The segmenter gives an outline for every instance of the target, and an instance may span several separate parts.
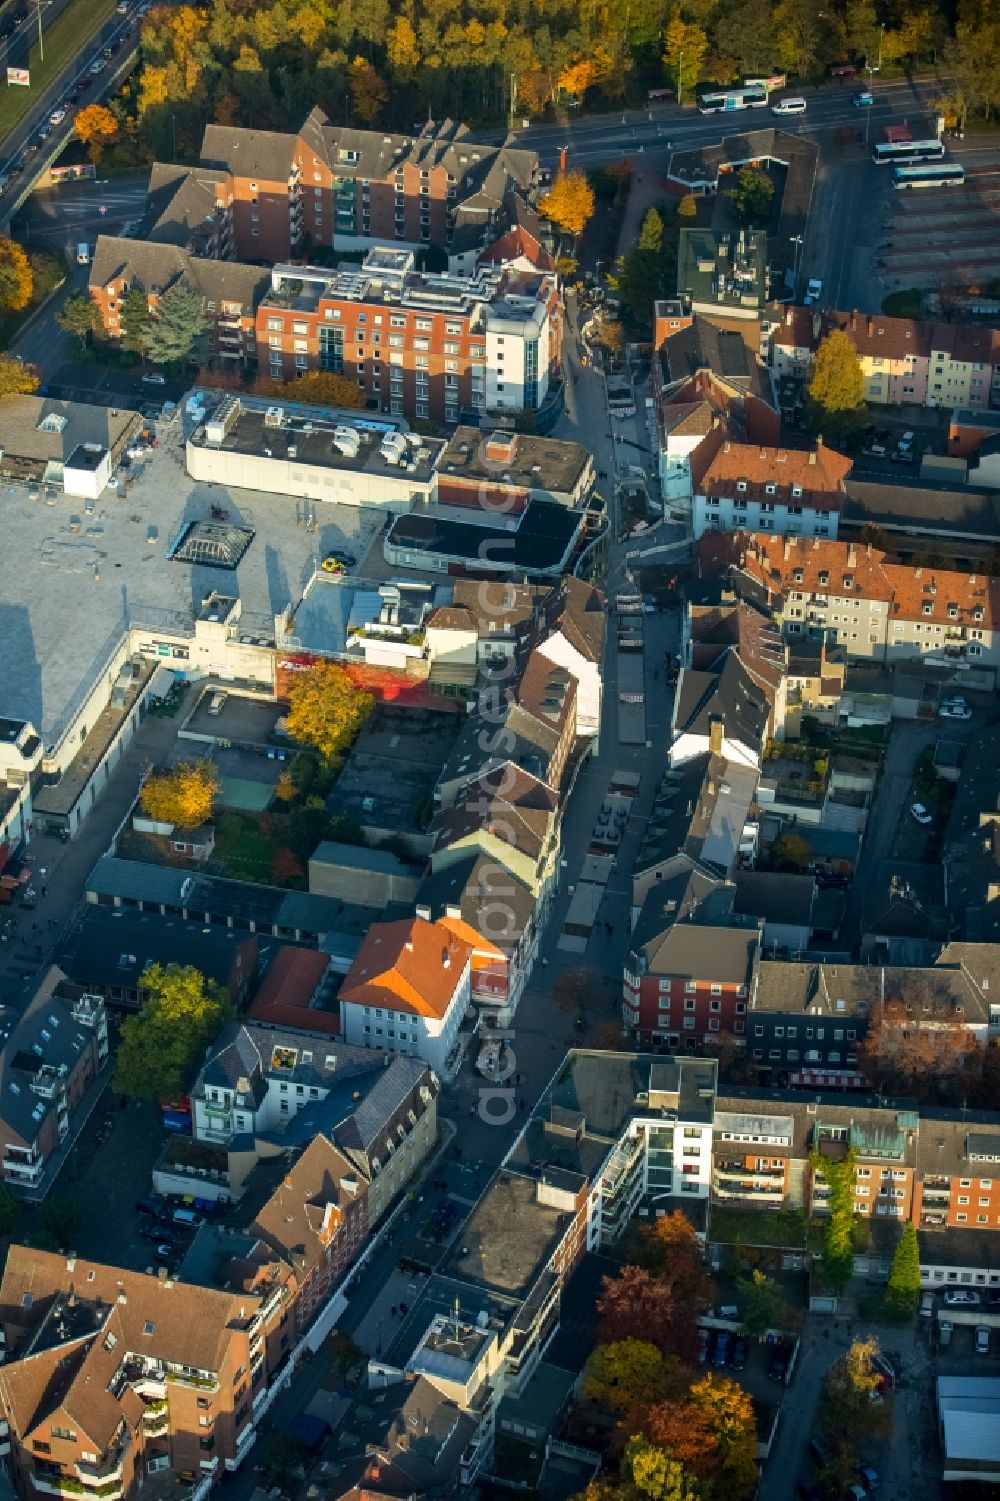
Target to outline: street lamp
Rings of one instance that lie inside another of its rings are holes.
[[[793,262],[793,273],[792,296],[794,300],[796,294],[799,269],[799,259],[805,236],[801,235],[790,236],[790,241],[795,247]]]

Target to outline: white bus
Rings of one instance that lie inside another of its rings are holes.
[[[889,142],[877,144],[873,149],[872,160],[876,165],[905,165],[925,161],[942,160],[946,154],[943,142],[935,140],[928,140]]]

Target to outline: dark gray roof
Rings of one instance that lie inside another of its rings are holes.
[[[750,986],[760,935],[757,923],[744,927],[703,926],[695,920],[671,924],[658,935],[649,938],[642,946],[648,974]]]
[[[181,918],[171,918],[130,910],[87,906],[73,927],[61,951],[60,964],[76,983],[100,989],[140,989],[143,970],[151,963],[191,965],[217,984],[228,985],[239,967],[251,979],[257,968],[257,937],[249,932],[213,927],[209,933]]]
[[[994,541],[1000,528],[1000,496],[996,491],[946,490],[934,481],[922,481],[908,478],[897,482],[866,480],[855,475],[847,478],[841,519],[845,527],[857,529],[867,524],[877,525],[890,532]]]
[[[170,164],[154,163],[150,170],[143,238],[184,247],[191,246],[216,219],[217,187],[227,182],[227,174],[221,170],[208,168],[191,168]]]
[[[347,1073],[368,1072],[374,1067],[372,1050],[350,1046],[327,1034],[285,1029],[253,1023],[234,1023],[225,1028],[211,1050],[192,1093],[201,1097],[206,1086],[235,1087],[240,1078],[249,1079],[258,1102],[263,1096],[262,1082],[271,1077],[278,1077],[291,1083],[330,1089]],[[273,1063],[276,1048],[282,1050],[283,1065],[278,1069]],[[294,1055],[294,1064],[286,1061]]]
[[[742,333],[718,327],[700,314],[695,314],[691,324],[671,334],[662,347],[661,354],[666,382],[671,384],[685,380],[707,369],[737,389],[760,396],[770,407],[774,403],[766,375]]]
[[[708,737],[712,718],[722,717],[726,738],[737,741],[759,754],[763,748],[771,708],[764,694],[735,653],[728,651],[720,673],[682,669],[673,711],[676,732]]]
[[[270,274],[267,269],[230,261],[194,256],[177,244],[118,238],[102,235],[98,239],[91,266],[89,284],[92,289],[102,288],[122,277],[147,292],[154,290],[162,292],[179,283],[184,283],[209,301],[237,302],[246,310],[254,309],[270,286]]]
[[[426,874],[416,894],[415,909],[429,911],[429,920],[434,921],[445,915],[456,915],[508,953],[515,947],[534,916],[534,899],[529,889],[510,871],[498,868],[497,861],[473,850],[467,857]],[[502,932],[497,909],[502,904]]]
[[[808,927],[811,922],[815,888],[814,877],[803,874],[741,870],[734,873],[735,891],[733,906],[734,913],[754,916],[775,924],[784,923]]]
[[[0,1052],[0,1116],[8,1132],[26,1143],[35,1142],[46,1116],[56,1109],[56,1100],[43,1098],[31,1087],[41,1069],[71,1072],[89,1044],[89,1029],[73,1016],[73,1003],[80,993],[77,987],[67,983],[60,970],[53,966],[47,971],[40,986]]]
[[[204,131],[201,153],[201,165],[227,169],[237,176],[272,182],[288,182],[296,150],[296,136],[291,133],[265,131],[229,126],[209,124]]]

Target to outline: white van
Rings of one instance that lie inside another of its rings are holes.
[[[801,97],[793,97],[778,101],[772,107],[772,112],[781,115],[788,115],[805,113],[807,108],[806,100]]]
[[[90,262],[90,250],[89,243],[85,242],[78,243],[76,259],[78,265],[88,265]]]

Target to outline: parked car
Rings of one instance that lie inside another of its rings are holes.
[[[902,433],[898,439],[897,446],[900,449],[907,449],[912,446],[915,436],[915,432],[911,430],[907,430]]]
[[[162,1223],[158,1223],[144,1228],[140,1230],[141,1238],[157,1243],[164,1243],[168,1238],[164,1227]]]
[[[912,450],[906,449],[897,449],[897,451],[891,455],[890,462],[900,464],[912,464],[916,462],[916,455]]]
[[[991,1289],[986,1294],[986,1302],[987,1306],[992,1307],[1000,1306],[1000,1289]]]
[[[167,383],[164,376],[157,372],[151,372],[141,376],[141,383],[151,385],[163,386]]]
[[[772,107],[772,113],[780,115],[792,115],[806,113],[807,103],[804,97],[792,97],[776,102]]]
[[[790,1357],[790,1352],[787,1346],[779,1344],[773,1347],[768,1368],[768,1377],[773,1380],[783,1382],[786,1378]]]
[[[726,1365],[731,1336],[725,1331],[719,1331],[712,1355],[712,1364],[716,1367],[722,1367]]]
[[[733,1343],[729,1358],[729,1364],[732,1369],[738,1371],[744,1369],[748,1355],[748,1343],[745,1338],[737,1337]]]
[[[878,457],[882,458],[886,456],[886,448],[882,443],[872,442],[864,451],[866,455]]]
[[[954,1326],[949,1320],[939,1320],[938,1327],[938,1337],[940,1348],[947,1348],[950,1344]]]
[[[921,1295],[919,1313],[921,1317],[929,1318],[933,1317],[935,1304],[934,1293],[929,1290],[925,1290]]]
[[[62,124],[66,117],[67,112],[65,108],[61,107],[53,111],[49,117],[49,122],[53,127],[57,127]]]
[[[990,1329],[986,1326],[977,1326],[975,1330],[975,1350],[976,1354],[988,1355],[990,1351]]]
[[[103,71],[105,64],[103,57],[97,56],[92,62],[90,66],[90,73],[95,76],[99,75]]]
[[[972,717],[972,710],[964,703],[946,703],[941,704],[939,711],[939,717],[950,720],[969,721]]]
[[[213,694],[209,703],[207,712],[213,716],[220,715],[229,695],[225,692],[217,692]]]
[[[164,1203],[155,1199],[143,1198],[135,1202],[135,1209],[139,1214],[150,1218],[159,1219],[166,1219],[169,1213],[168,1206]]]
[[[971,1289],[948,1288],[944,1293],[944,1304],[950,1307],[959,1307],[963,1306],[972,1307],[979,1306],[981,1302],[981,1296],[978,1291]]]
[[[916,802],[911,805],[909,810],[911,816],[918,824],[926,826],[932,824],[933,820],[933,816],[922,803]]]
[[[854,96],[852,103],[854,107],[870,107],[874,102],[874,97],[871,91],[865,90]]]
[[[804,305],[808,306],[816,304],[822,294],[823,286],[822,280],[815,278],[810,278],[807,284],[806,293],[804,299]]]

